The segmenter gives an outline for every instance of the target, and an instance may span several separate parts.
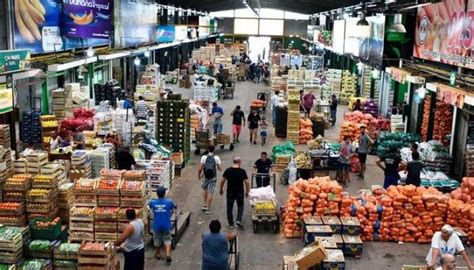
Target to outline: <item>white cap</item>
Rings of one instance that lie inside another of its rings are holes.
[[[445,224],[441,229],[443,231],[449,234],[450,235],[454,232],[454,228],[450,225],[449,224]]]

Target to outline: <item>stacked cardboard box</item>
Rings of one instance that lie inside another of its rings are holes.
[[[299,96],[299,91],[298,89],[288,90],[288,104],[287,135],[287,139],[293,143],[294,145],[299,144],[299,120],[300,116],[299,105],[300,101]]]
[[[69,221],[69,210],[72,206],[74,202],[73,183],[67,183],[59,186],[58,191],[58,215],[61,219],[63,222],[68,223]]]
[[[13,175],[14,168],[13,167],[12,157],[12,153],[10,148],[5,148],[2,146],[0,146],[0,184],[5,182],[6,180],[7,179]]]
[[[9,125],[0,125],[0,145],[4,147],[5,148],[10,148],[11,144],[10,129]]]
[[[71,157],[71,161],[70,180],[74,180],[82,178],[90,178],[92,173],[92,166],[90,158],[87,155],[85,151],[81,150],[78,150],[74,151]]]
[[[55,116],[60,120],[72,116],[73,101],[72,100],[72,92],[74,88],[79,88],[76,90],[80,90],[80,84],[69,84],[69,86],[64,89],[60,88],[52,91],[52,111]]]

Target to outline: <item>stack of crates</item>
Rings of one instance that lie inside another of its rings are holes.
[[[288,91],[288,102],[287,137],[288,141],[290,141],[295,145],[299,144],[299,129],[300,107],[300,97],[298,89],[293,89]]]
[[[313,216],[309,217],[305,217],[303,223],[303,237],[306,246],[318,240],[327,252],[327,257],[321,264],[321,269],[344,269],[345,267],[344,256],[348,256],[358,258],[362,257],[363,249],[363,243],[360,237],[361,231],[360,223],[357,217],[320,216]]]
[[[157,102],[156,125],[156,139],[162,144],[171,148],[173,152],[183,152],[184,159],[184,163],[190,158],[191,126],[189,104],[189,100],[165,100]]]
[[[42,142],[41,137],[41,129],[40,118],[41,114],[42,113],[33,111],[31,112],[24,112],[22,116],[22,120],[20,126],[20,138],[23,143],[33,143],[37,144]]]

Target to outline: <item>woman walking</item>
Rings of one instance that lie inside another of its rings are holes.
[[[259,123],[261,120],[260,116],[257,110],[252,110],[252,111],[249,115],[247,121],[248,119],[248,125],[250,133],[250,142],[256,144],[257,139],[257,135],[259,124]]]

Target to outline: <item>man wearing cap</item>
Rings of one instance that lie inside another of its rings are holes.
[[[168,264],[171,263],[171,229],[172,229],[171,218],[173,210],[175,207],[175,203],[170,199],[166,198],[166,188],[159,186],[157,189],[157,193],[158,199],[152,199],[148,205],[150,209],[153,213],[153,240],[156,250],[155,254],[155,258],[159,260],[161,259],[161,248],[164,244],[166,253],[166,261]]]
[[[374,143],[374,142],[370,136],[365,132],[366,130],[366,126],[361,124],[360,128],[360,132],[358,152],[358,156],[361,166],[361,171],[359,175],[359,179],[364,179],[364,177],[366,169],[366,162],[369,146]]]
[[[470,270],[474,269],[474,266],[471,262],[460,239],[456,233],[454,233],[454,228],[450,225],[447,224],[442,227],[441,231],[435,233],[432,238],[431,248],[426,258],[428,264],[428,268],[434,268],[436,265],[438,256],[442,256],[445,254],[449,254],[453,255],[457,252],[461,254],[467,265]]]
[[[228,225],[231,230],[234,226],[233,211],[234,201],[238,202],[237,203],[237,218],[235,223],[239,229],[243,229],[242,220],[243,213],[244,207],[244,195],[247,199],[249,193],[250,185],[248,179],[247,174],[245,170],[241,168],[241,160],[239,157],[235,157],[233,161],[233,166],[225,170],[222,180],[220,184],[220,195],[223,195],[223,190],[226,180],[227,182],[227,190],[226,194],[227,200],[227,213]]]

